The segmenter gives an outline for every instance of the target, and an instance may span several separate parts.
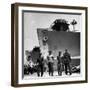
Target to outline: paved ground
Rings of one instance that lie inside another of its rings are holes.
[[[62,74],[62,76],[58,76],[58,73],[55,71],[53,76],[49,76],[48,72],[44,72],[44,73],[43,77],[39,77],[38,78],[37,73],[35,73],[31,75],[32,74],[26,75],[25,74],[24,79],[32,79],[45,78],[58,78],[71,77],[77,77],[81,75],[78,73],[74,73],[71,75],[65,75],[64,71]]]

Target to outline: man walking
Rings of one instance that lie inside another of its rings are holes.
[[[61,51],[59,51],[59,55],[57,57],[57,62],[58,60],[57,65],[58,75],[61,76],[62,74],[62,60],[61,55]]]
[[[70,62],[71,64],[71,57],[67,49],[65,49],[65,53],[63,55],[64,64],[65,68],[65,73],[67,76],[69,70],[69,72],[70,76],[72,74],[71,71]]]
[[[38,60],[37,58],[37,73],[38,77],[41,76],[42,78],[44,71],[44,61],[43,56],[42,58],[40,53]]]
[[[53,70],[54,58],[52,54],[52,51],[49,51],[49,55],[47,56],[48,62],[49,75],[49,76],[53,76],[53,74],[54,70]]]

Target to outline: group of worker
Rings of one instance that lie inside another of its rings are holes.
[[[63,71],[64,71],[67,76],[68,74],[71,75],[72,74],[71,69],[70,62],[71,64],[71,57],[67,49],[65,49],[65,52],[64,52],[62,57],[61,54],[63,52],[59,51],[57,58],[57,71],[59,76],[61,76]],[[49,76],[53,76],[54,72],[54,57],[51,50],[50,52],[49,50],[49,53],[47,57],[47,63]],[[40,75],[42,77],[44,74],[44,59],[40,53],[38,60],[37,58],[37,63],[36,61],[37,65],[37,74],[38,78]]]

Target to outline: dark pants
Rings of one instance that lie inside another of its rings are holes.
[[[58,63],[57,67],[58,65],[57,69],[58,67],[58,75],[62,75],[62,64]]]
[[[53,76],[53,63],[49,62],[48,64],[49,72],[49,77],[50,75]]]
[[[68,69],[69,71],[70,76],[71,74],[71,70],[70,63],[66,63],[64,64],[65,66],[65,73],[67,76],[68,73]]]
[[[44,71],[44,66],[42,65],[38,65],[37,68],[37,73],[38,77],[41,75],[42,78]]]
[[[39,66],[41,67],[41,78],[43,76],[44,70],[44,66],[43,65]]]

